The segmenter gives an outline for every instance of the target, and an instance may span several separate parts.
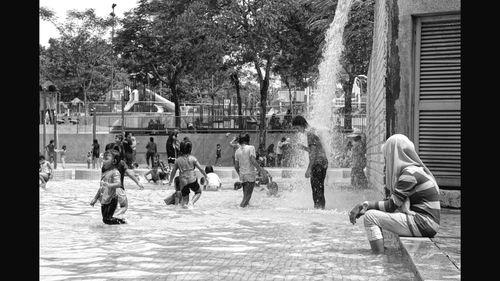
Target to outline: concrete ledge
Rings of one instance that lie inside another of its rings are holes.
[[[101,176],[101,172],[98,170],[75,170],[75,175],[74,179],[77,180],[83,179],[84,180],[100,180]]]
[[[452,262],[445,253],[438,248],[430,238],[410,237],[399,237],[401,247],[403,254],[410,264],[411,269],[414,273],[417,279],[422,281],[427,280],[431,280],[435,281],[440,280],[461,280],[461,272]]]
[[[73,170],[54,170],[53,175],[53,179],[51,179],[57,181],[60,180],[73,179]]]
[[[219,177],[220,178],[232,178],[233,176],[233,171],[235,174],[234,168],[233,170],[221,169],[217,169],[217,167],[214,167],[214,171]],[[198,177],[201,177],[201,172],[200,174],[199,171],[196,171]],[[199,173],[199,175],[198,174]]]
[[[100,170],[90,169],[77,169],[55,170],[54,179],[56,180],[71,179],[80,180],[78,179],[99,180],[101,172]],[[296,169],[266,168],[273,178],[278,180],[282,178],[304,178],[305,169]],[[327,169],[326,183],[350,183],[350,169]],[[234,168],[220,168],[214,167],[214,172],[218,174],[221,179],[229,179],[238,180],[239,177]],[[135,170],[136,173],[142,176],[149,171],[148,169],[140,168]],[[196,169],[195,172],[197,177],[199,178],[203,175]]]

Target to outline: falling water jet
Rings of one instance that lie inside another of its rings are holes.
[[[334,124],[333,99],[334,99],[338,81],[338,75],[341,68],[340,61],[340,57],[344,48],[343,41],[343,32],[348,20],[348,16],[353,0],[339,0],[336,7],[335,16],[326,33],[325,38],[326,43],[322,53],[323,57],[319,65],[319,78],[317,82],[317,88],[319,91],[315,93],[311,100],[311,110],[308,119],[309,124],[316,128],[328,158],[329,163],[333,164],[333,149],[335,145],[333,142]]]

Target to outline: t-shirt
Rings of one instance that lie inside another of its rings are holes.
[[[250,160],[250,156],[256,157],[255,146],[242,144],[235,153],[235,160],[239,162],[239,166],[240,170],[239,175],[241,182],[255,182],[257,174],[256,169]]]
[[[217,174],[212,172],[207,174],[207,186],[214,186],[219,187],[222,182],[221,181]]]
[[[93,155],[97,156],[97,158],[100,152],[100,145],[98,144],[93,144],[92,147],[92,151]]]
[[[132,145],[132,141],[127,139],[126,138],[123,142],[123,146],[125,154],[126,153],[131,153],[133,152]]]
[[[152,142],[148,142],[147,146],[146,144],[147,152],[151,153],[155,153],[157,152],[157,148],[156,143]]]
[[[276,154],[282,154],[282,145],[286,142],[279,141],[277,145],[276,152]]]
[[[111,188],[108,186],[104,187],[104,186],[100,188],[100,201],[101,205],[104,204],[109,204],[114,197],[116,197],[116,188]],[[112,184],[114,183],[118,183],[120,179],[120,174],[118,170],[116,169],[112,169],[103,173],[101,177],[101,181]]]
[[[402,170],[390,199],[398,206],[402,206],[409,197],[410,206],[410,210],[416,213],[413,217],[416,225],[422,235],[428,237],[433,237],[437,232],[439,228],[440,218],[440,199],[439,188],[424,171],[422,167],[413,166],[409,166]]]
[[[167,157],[172,158],[176,158],[176,150],[174,146],[175,140],[176,139],[170,138],[166,140],[166,147]]]
[[[51,145],[50,142],[47,146],[48,152],[51,154],[55,153],[55,145],[52,143]]]
[[[313,163],[311,164],[319,164],[324,166],[329,164],[322,144],[319,138],[314,129],[311,129],[306,132],[308,146],[310,150],[309,154],[310,158],[314,155]]]

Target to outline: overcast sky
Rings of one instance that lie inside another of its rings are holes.
[[[66,19],[66,11],[74,9],[81,11],[86,9],[93,8],[98,16],[107,17],[112,11],[112,4],[114,3],[118,5],[114,9],[117,17],[123,17],[123,13],[137,6],[137,0],[39,0],[40,7],[45,7],[54,11],[58,19],[58,22],[62,22]],[[56,38],[59,36],[57,30],[51,23],[39,20],[39,25],[40,31],[39,36],[40,44],[47,47],[49,38]]]

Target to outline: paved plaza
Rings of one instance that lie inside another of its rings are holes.
[[[312,199],[310,187],[306,180],[296,178],[277,182],[283,190],[278,197],[269,197],[257,188],[250,202],[251,206],[245,209],[238,207],[243,192],[231,189],[233,181],[227,180],[222,191],[205,191],[193,209],[184,209],[174,206],[166,206],[161,200],[173,192],[172,187],[149,184],[145,184],[145,190],[140,190],[127,178],[126,187],[130,205],[126,217],[128,225],[106,225],[101,222],[100,205],[92,207],[88,204],[98,188],[98,180],[66,180],[49,182],[46,190],[40,190],[40,280],[284,280],[417,280],[398,248],[390,248],[386,255],[372,255],[361,220],[354,226],[349,223],[347,212],[354,203],[364,200],[381,199],[375,191],[354,191],[333,185],[327,186],[325,193],[327,205],[325,210],[312,210]]]

